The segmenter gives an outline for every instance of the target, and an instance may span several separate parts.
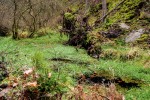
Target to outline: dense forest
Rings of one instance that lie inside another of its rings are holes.
[[[150,100],[150,21],[150,0],[0,0],[0,100]]]

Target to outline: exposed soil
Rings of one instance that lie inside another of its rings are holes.
[[[132,80],[127,82],[118,77],[119,78],[112,79],[106,78],[108,77],[100,76],[96,76],[94,75],[95,73],[92,75],[88,76],[84,76],[84,75],[80,77],[78,82],[79,82],[80,85],[82,82],[85,82],[89,84],[101,84],[107,86],[105,87],[109,87],[111,83],[113,83],[120,86],[120,87],[129,89],[132,88],[139,88],[141,84],[141,82],[135,81],[137,82],[133,82]]]

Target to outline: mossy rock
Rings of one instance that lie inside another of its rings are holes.
[[[148,34],[142,34],[140,38],[136,40],[138,41],[136,42],[147,42],[147,41],[150,37],[150,35]]]
[[[142,36],[138,39],[136,40],[136,44],[137,44],[143,48],[150,48],[150,34],[142,34]]]

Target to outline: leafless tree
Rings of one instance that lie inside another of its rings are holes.
[[[102,0],[102,6],[103,14],[101,15],[105,16],[107,12],[107,1],[106,0]],[[103,21],[104,23],[104,19],[102,19]]]
[[[17,11],[18,9],[17,0],[12,0],[14,6],[13,15],[13,22],[12,29],[13,35],[13,39],[18,39],[18,31],[17,18]]]
[[[85,5],[86,3],[85,9],[85,13],[86,13],[89,7],[89,0],[85,0]]]
[[[53,19],[57,18],[56,16],[60,14],[60,13],[63,9],[62,2],[61,0],[0,0],[0,23],[2,23],[7,25],[12,28],[13,37],[14,39],[18,39],[18,29],[22,29],[21,30],[25,29],[29,31],[30,33],[30,37],[32,37],[36,31],[40,28],[50,26],[54,20]]]

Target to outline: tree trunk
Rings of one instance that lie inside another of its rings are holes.
[[[18,31],[17,18],[17,4],[16,0],[13,0],[14,6],[14,10],[13,15],[14,13],[13,24],[12,29],[13,35],[13,39],[18,39]]]
[[[89,6],[89,0],[85,0],[85,15],[87,13]]]
[[[107,1],[106,0],[102,0],[102,6],[103,14],[101,15],[105,16],[107,12]],[[103,22],[106,20],[102,19]]]

